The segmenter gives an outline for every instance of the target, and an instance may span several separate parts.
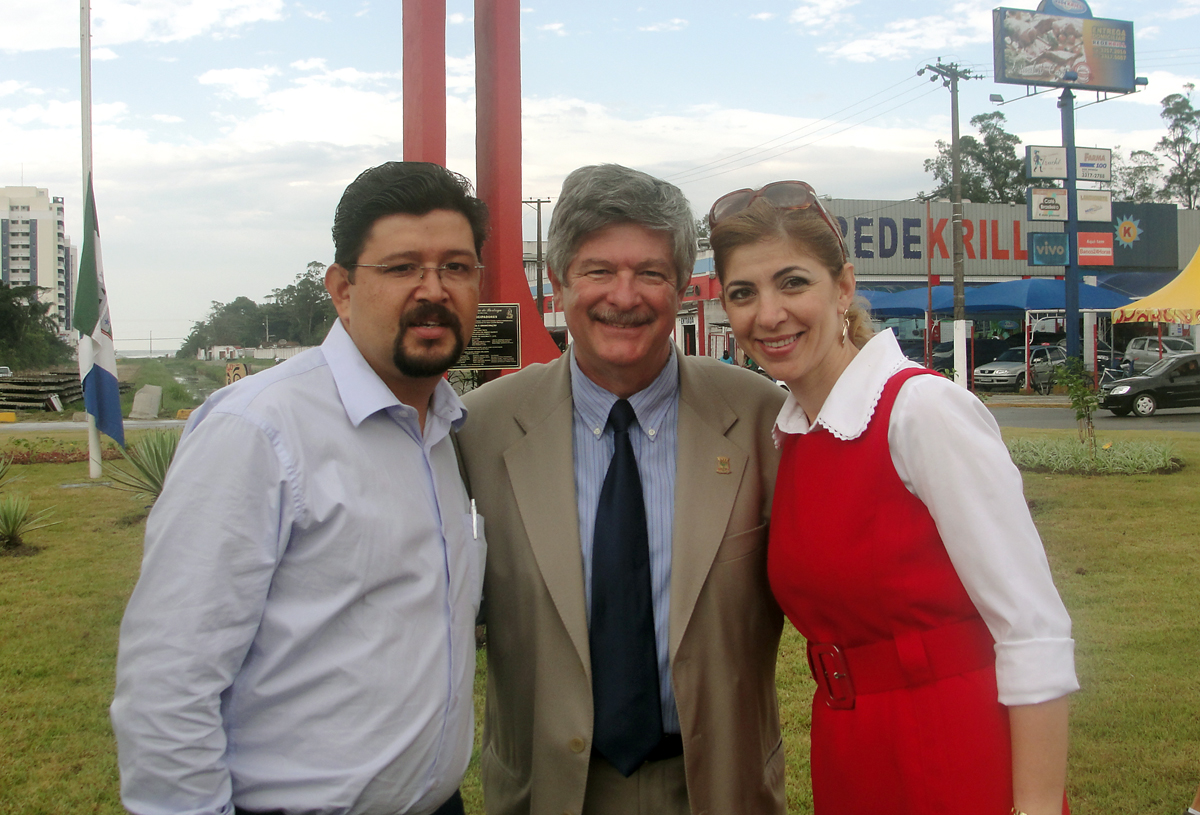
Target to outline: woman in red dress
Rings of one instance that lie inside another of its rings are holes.
[[[855,277],[839,228],[804,182],[784,181],[728,194],[715,203],[709,216],[716,268],[730,325],[743,350],[791,391],[774,430],[782,455],[772,514],[768,561],[771,586],[784,612],[808,641],[808,659],[819,688],[813,702],[811,763],[816,815],[1010,815],[1051,815],[1065,810],[1068,694],[1077,688],[1069,617],[1056,592],[1041,542],[1024,502],[1021,481],[990,414],[971,393],[905,359],[890,331],[873,336],[869,316],[855,300]]]

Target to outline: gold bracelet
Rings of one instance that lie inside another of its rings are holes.
[[[1018,809],[1014,806],[1011,811],[1011,815],[1025,815],[1025,813]]]

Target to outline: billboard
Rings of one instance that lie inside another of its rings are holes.
[[[1134,91],[1134,43],[1132,22],[1048,14],[1007,8],[993,9],[994,80],[999,83],[1059,87],[1075,87],[1088,90],[1130,92]],[[1068,71],[1074,71],[1079,77],[1072,81],[1064,79]]]
[[[1112,218],[1112,192],[1107,190],[1077,190],[1077,220],[1084,222],[1110,222]]]

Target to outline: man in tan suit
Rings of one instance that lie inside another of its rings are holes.
[[[481,764],[488,815],[638,815],[781,813],[785,810],[783,755],[773,677],[782,619],[766,578],[767,523],[777,460],[770,431],[785,394],[763,377],[718,361],[681,355],[671,340],[682,292],[689,282],[696,251],[695,221],[683,193],[672,185],[617,164],[580,168],[567,178],[551,222],[548,264],[557,303],[562,304],[573,343],[563,358],[492,382],[464,398],[470,416],[460,436],[466,469],[485,524],[489,546],[484,589],[488,635],[488,689]]]

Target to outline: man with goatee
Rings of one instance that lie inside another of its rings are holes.
[[[432,163],[393,162],[366,170],[344,192],[334,220],[335,261],[325,280],[339,317],[321,346],[215,393],[189,420],[162,493],[148,519],[142,572],[122,623],[112,718],[118,741],[123,803],[134,815],[258,813],[462,814],[458,787],[470,757],[473,733],[474,624],[479,604],[485,543],[459,474],[450,434],[465,418],[462,404],[441,375],[457,361],[476,321],[488,212],[462,177]]]

